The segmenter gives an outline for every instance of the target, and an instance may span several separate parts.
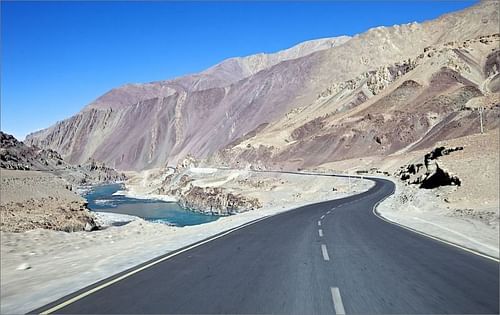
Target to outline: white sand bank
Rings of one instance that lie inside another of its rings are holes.
[[[120,190],[114,193],[113,194],[113,195],[117,195],[124,196],[129,198],[154,200],[158,200],[168,202],[176,202],[178,201],[176,197],[172,196],[155,194],[151,193],[138,193],[133,190]]]
[[[138,220],[142,220],[142,219],[136,216],[115,213],[105,212],[92,212],[96,218],[96,221],[100,227],[107,227],[119,225],[123,225],[123,224]]]

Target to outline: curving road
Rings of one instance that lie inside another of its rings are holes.
[[[57,301],[33,312],[51,311],[58,313],[264,313],[328,314],[357,313],[499,313],[499,267],[498,263],[415,233],[384,221],[373,214],[373,206],[394,191],[394,183],[381,179],[374,179],[376,186],[364,193],[342,199],[305,206],[252,224],[173,256],[165,255],[162,261],[128,276],[123,273]]]

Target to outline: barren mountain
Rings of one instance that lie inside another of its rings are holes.
[[[64,161],[59,153],[50,149],[43,149],[26,145],[18,140],[13,136],[0,131],[0,169],[4,170],[33,171],[38,171],[47,172],[65,179],[71,184],[75,186],[87,184],[99,184],[118,181],[125,180],[125,175],[113,169],[108,167],[103,163],[90,159],[79,165],[71,165]]]
[[[331,48],[342,44],[351,38],[347,36],[341,36],[334,38],[329,38],[307,41],[285,50],[270,54],[258,54],[245,57],[230,58],[198,74],[193,74],[171,80],[147,83],[145,84],[129,84],[112,90],[103,95],[87,106],[83,110],[88,110],[93,108],[102,109],[108,108],[115,109],[130,105],[134,105],[141,101],[150,99],[170,96],[176,93],[184,93],[228,86],[238,81],[255,74],[260,71],[275,65],[283,61],[294,59],[310,54],[314,52]]]
[[[473,7],[420,24],[414,23],[391,27],[375,28],[352,38],[342,37],[306,43],[278,53],[229,59],[203,72],[169,81],[130,85],[113,90],[99,98],[76,115],[49,128],[29,135],[26,142],[45,148],[55,149],[72,163],[80,163],[91,157],[120,169],[137,170],[172,165],[190,153],[199,159],[213,156],[213,162],[237,164],[244,162],[292,167],[308,167],[340,159],[377,154],[385,154],[430,145],[437,141],[478,132],[477,114],[472,107],[486,106],[485,116],[486,128],[498,128],[498,42],[498,2],[484,1]]]
[[[350,80],[333,84],[319,94],[317,100],[308,106],[293,109],[282,118],[234,142],[219,154],[216,160],[237,164],[247,162],[263,166],[286,167],[310,167],[333,161],[373,155],[385,155],[430,147],[439,140],[449,139],[480,132],[479,106],[484,108],[483,117],[484,129],[490,130],[499,128],[500,106],[500,94],[496,92],[500,66],[499,34],[457,42],[450,42],[424,48],[419,55],[363,73]]]

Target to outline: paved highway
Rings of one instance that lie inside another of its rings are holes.
[[[376,184],[371,190],[355,196],[306,206],[260,221],[178,254],[129,275],[121,274],[123,279],[111,278],[39,309],[33,312],[78,313],[278,313],[312,314],[373,313],[499,313],[499,263],[412,232],[378,218],[372,211],[375,204],[393,192],[394,184],[387,180],[375,179]]]

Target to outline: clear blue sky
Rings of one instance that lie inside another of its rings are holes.
[[[475,3],[475,1],[436,1],[345,2],[165,2],[9,2],[1,1],[1,129],[21,139],[29,132],[44,128],[77,112],[84,106],[108,90],[123,84],[162,80],[200,71],[226,58],[280,50],[309,39],[357,34],[375,26],[398,24],[432,19],[444,13],[462,9]]]

